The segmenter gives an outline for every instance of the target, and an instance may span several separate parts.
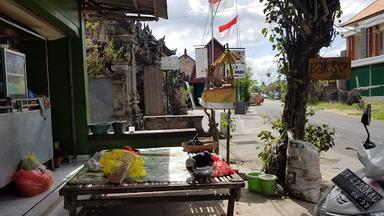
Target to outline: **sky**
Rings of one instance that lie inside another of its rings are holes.
[[[259,82],[263,81],[267,83],[277,79],[275,53],[272,49],[270,42],[262,36],[261,29],[269,26],[265,22],[265,16],[263,13],[264,6],[257,0],[237,0],[238,24],[240,40],[239,45],[237,42],[236,32],[232,32],[228,37],[222,38],[219,37],[218,26],[226,23],[236,16],[236,11],[235,7],[229,8],[217,13],[214,22],[214,37],[219,39],[222,44],[228,43],[230,47],[239,47],[246,48],[246,58],[247,66],[251,66],[253,73],[253,78]],[[208,36],[203,38],[204,32],[208,32],[210,25],[210,21],[206,24],[209,7],[208,0],[167,0],[168,8],[168,19],[161,19],[156,22],[148,22],[156,38],[162,38],[165,34],[165,41],[167,46],[171,49],[177,49],[176,55],[180,56],[184,53],[184,49],[187,49],[187,53],[193,58],[195,58],[194,49],[199,45],[206,44],[211,38],[210,30]],[[340,21],[344,22],[373,2],[375,0],[340,0],[343,13]],[[321,51],[321,57],[338,56],[342,50],[345,50],[346,44],[344,39],[337,36],[329,48],[323,48]],[[272,73],[272,77],[269,80],[265,75],[268,71]]]

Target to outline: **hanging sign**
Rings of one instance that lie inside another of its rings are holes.
[[[196,48],[195,51],[196,70],[196,78],[199,78],[206,77],[206,71],[208,67],[208,52],[207,48]]]
[[[234,77],[237,78],[243,78],[245,75],[246,69],[245,54],[245,50],[244,48],[241,48],[237,49],[230,49],[230,51],[237,54],[241,56],[241,59],[237,61],[233,64],[231,65],[234,72]],[[226,71],[229,71],[229,65],[226,65]]]
[[[309,78],[312,80],[346,80],[350,79],[351,73],[351,59],[348,57],[334,57],[330,58],[313,58],[309,59]]]
[[[180,66],[179,65],[179,58],[177,57],[162,57],[161,60],[161,69],[164,70],[179,70]]]

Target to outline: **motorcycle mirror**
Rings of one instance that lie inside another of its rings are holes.
[[[364,112],[361,119],[361,123],[362,123],[366,126],[370,124],[371,120],[371,104],[368,104],[364,111]]]

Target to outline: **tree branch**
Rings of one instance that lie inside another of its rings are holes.
[[[318,5],[317,0],[314,0],[314,17],[312,21],[312,23],[316,22],[318,17]]]

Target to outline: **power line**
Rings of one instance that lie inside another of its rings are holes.
[[[220,2],[219,2],[214,13],[213,18],[214,19],[215,19],[218,9],[220,5]],[[213,22],[211,22],[209,30],[207,32],[209,32],[210,29],[211,31],[213,27]],[[205,42],[208,37],[208,33],[207,33],[205,39],[204,39],[202,44],[205,44]]]
[[[207,14],[205,23],[204,27],[204,31],[203,36],[201,42],[202,45],[203,43],[203,41],[206,33],[207,23],[208,25],[209,11]]]
[[[168,20],[185,19],[187,18],[198,17],[205,15],[207,13],[198,13],[200,14],[189,15],[174,17],[169,17]],[[252,8],[256,8],[264,6],[262,5],[257,5],[255,6],[249,7],[245,7],[241,9],[238,9],[238,11],[242,11]],[[219,14],[225,12],[237,11],[234,9],[230,9],[232,10],[227,9],[227,10],[217,13]],[[220,5],[220,2],[219,3]]]

